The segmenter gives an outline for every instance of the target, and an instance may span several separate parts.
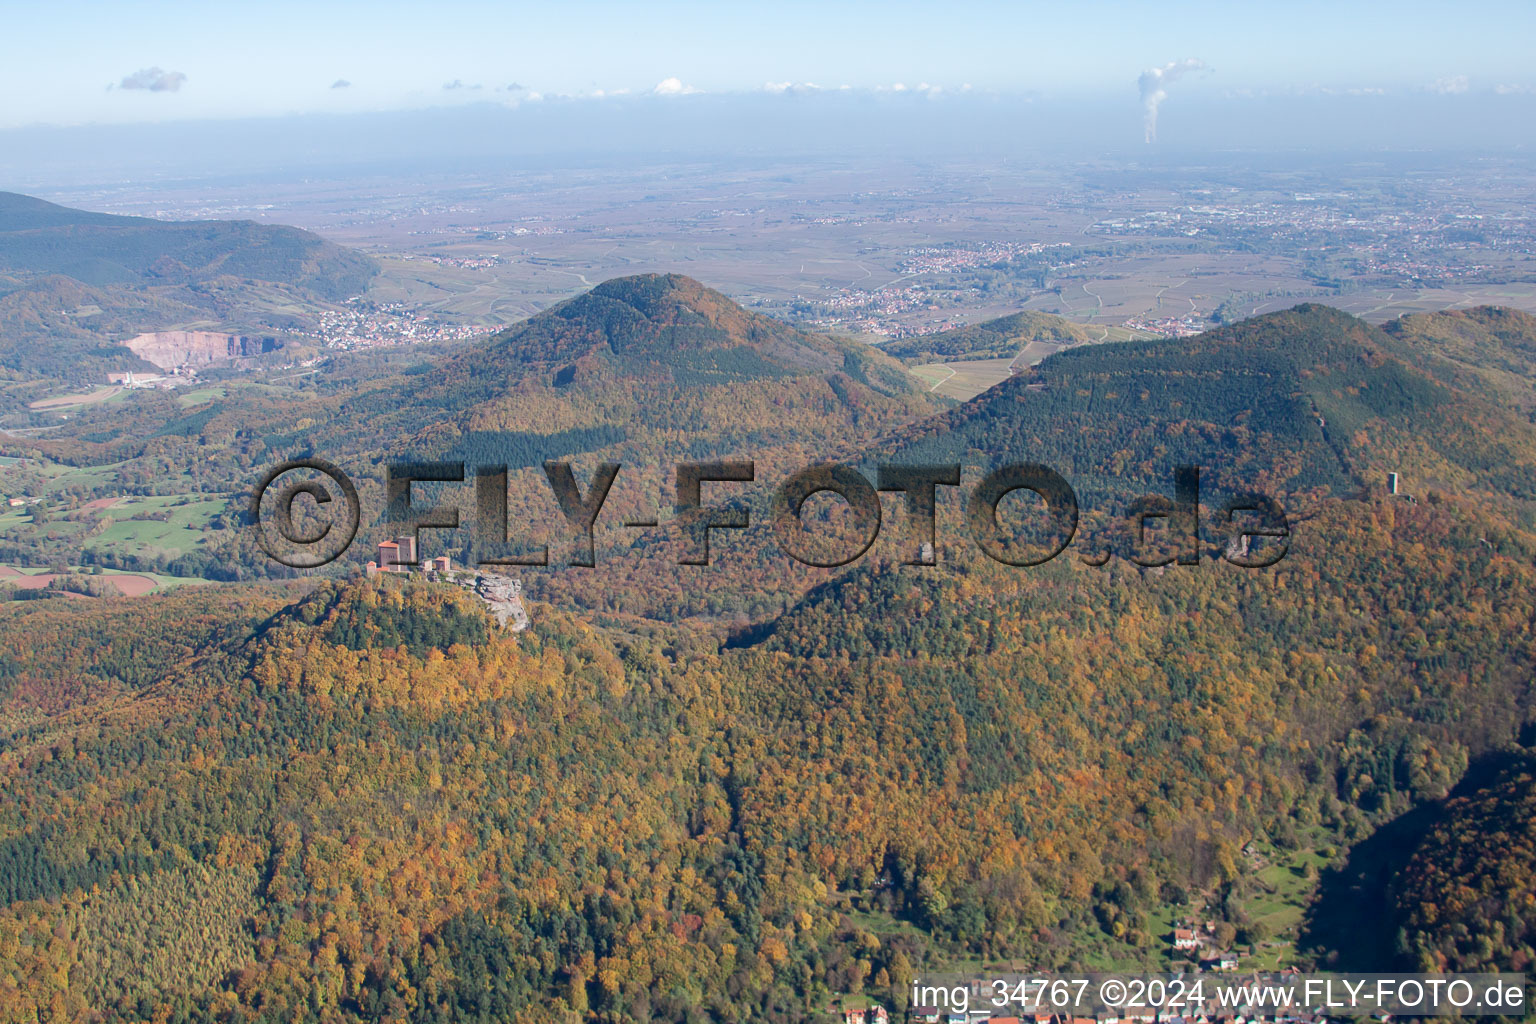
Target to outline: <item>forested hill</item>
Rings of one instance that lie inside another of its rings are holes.
[[[1167,491],[1173,464],[1199,465],[1212,488],[1347,495],[1385,486],[1388,473],[1398,472],[1404,489],[1421,496],[1428,491],[1471,488],[1513,502],[1536,500],[1536,429],[1527,416],[1437,365],[1421,348],[1325,305],[1305,305],[1186,338],[1081,346],[1057,354],[951,411],[902,432],[886,449],[904,461],[944,461],[958,454],[983,464],[1036,460],[1057,469],[1082,491],[1125,496]]]
[[[112,344],[134,334],[192,323],[282,327],[279,311],[296,303],[337,302],[361,292],[378,270],[376,261],[297,228],[244,221],[164,221],[75,210],[16,193],[0,193],[0,366],[29,373],[66,377],[111,366],[142,366],[131,353]]]
[[[1536,754],[1505,755],[1495,778],[1446,802],[1440,817],[1410,853],[1390,888],[1401,929],[1400,950],[1409,968],[1430,971],[1528,970],[1536,958]]]
[[[1296,948],[1304,879],[1412,808],[1444,799],[1470,763],[1536,736],[1536,539],[1514,469],[1528,465],[1532,425],[1401,340],[1335,311],[1308,306],[1188,340],[1082,347],[915,429],[933,406],[842,365],[693,383],[614,370],[633,337],[657,352],[703,300],[668,313],[638,296],[615,299],[614,327],[582,329],[595,372],[556,382],[562,359],[484,369],[484,391],[444,409],[414,442],[522,441],[570,449],[583,429],[595,455],[742,452],[758,456],[763,485],[831,453],[959,454],[1055,463],[1074,484],[1124,477],[1137,491],[1167,491],[1169,466],[1187,457],[1306,502],[1287,557],[1267,570],[1212,560],[1158,572],[1067,557],[1026,569],[978,558],[962,524],[943,519],[937,567],[873,557],[809,589],[762,536],[721,538],[717,564],[681,572],[654,537],[612,570],[528,572],[532,628],[501,631],[466,593],[416,577],[194,587],[131,600],[34,600],[0,606],[0,1022],[77,1019],[245,1024],[441,1021],[583,1024],[822,1023],[842,996],[903,1008],[913,973],[963,962],[1017,961],[1048,970],[1187,968],[1167,939],[1177,916],[1210,921],[1255,964],[1347,960],[1348,948]],[[1527,843],[1493,829],[1529,804],[1521,780],[1456,818],[1490,835],[1488,859],[1450,833],[1422,854],[1422,887],[1402,890],[1404,905],[1454,909],[1443,931],[1423,912],[1415,948],[1446,963],[1513,965],[1530,947],[1524,911],[1491,897]],[[166,461],[221,454],[250,468],[308,437],[349,437],[376,454],[386,426],[444,392],[410,374],[339,414],[320,400],[284,408],[292,436],[237,430],[224,413],[154,451]],[[725,311],[676,343],[685,352],[756,348]],[[1460,935],[1494,914],[1506,923],[1503,944],[1469,948]],[[1416,499],[1386,496],[1370,476],[1397,463]],[[656,477],[604,508],[615,520],[663,489]],[[721,622],[750,611],[758,628],[726,643]],[[511,502],[548,487],[533,463]]]
[[[671,504],[678,462],[730,458],[754,461],[757,480],[743,489],[746,494],[765,493],[788,473],[829,457],[857,458],[877,438],[946,408],[896,362],[863,344],[810,335],[746,310],[695,281],[672,274],[612,280],[484,342],[391,378],[362,381],[338,395],[315,394],[298,403],[221,402],[199,434],[224,437],[253,464],[269,465],[298,454],[318,453],[344,467],[368,494],[377,494],[386,462],[442,459],[509,467],[510,521],[531,523],[529,543],[550,543],[557,559],[564,553],[563,520],[552,506],[544,461],[576,458],[584,488],[595,463],[612,459],[624,467],[604,507],[605,523],[657,518],[658,503]],[[651,549],[665,564],[643,570],[655,586],[624,601],[631,611],[657,611],[642,598],[674,600],[684,591],[695,608],[755,607],[768,599],[734,590],[748,583],[761,592],[762,577],[715,580],[708,588],[682,581],[663,525],[650,534],[604,528],[598,544]],[[247,544],[230,555],[229,562],[263,558]],[[591,598],[601,600],[602,581],[588,576],[572,585],[597,587]],[[468,529],[445,538],[454,545],[468,545]],[[449,552],[462,561],[468,550],[457,546]],[[788,578],[770,586],[776,595]]]
[[[933,413],[943,407],[895,361],[864,345],[805,333],[742,307],[713,290],[679,274],[615,278],[403,379],[364,385],[338,402],[316,403],[299,414],[311,423],[303,433],[280,432],[267,443],[276,452],[307,444],[376,458],[389,451],[411,450],[419,456],[441,453],[481,460],[505,456],[515,468],[585,451],[619,455],[657,472],[678,459],[734,454],[771,462],[792,447],[798,460],[831,444],[848,447]]]
[[[1485,390],[1510,407],[1529,416],[1536,413],[1536,316],[1510,308],[1484,306],[1467,309],[1408,315],[1383,325],[1383,329],[1414,352],[1425,364],[1469,388]]]
[[[551,521],[544,461],[584,457],[578,471],[584,487],[595,461],[619,460],[625,467],[604,509],[604,517],[656,518],[658,501],[671,501],[673,465],[681,461],[731,457],[756,460],[761,487],[795,469],[840,452],[853,459],[876,438],[946,408],[896,362],[865,345],[810,335],[746,310],[695,281],[679,276],[650,275],[613,280],[497,336],[435,361],[396,352],[378,360],[372,375],[349,363],[288,389],[242,388],[188,409],[165,395],[141,395],[106,408],[84,407],[22,450],[72,464],[120,464],[151,479],[165,463],[191,466],[226,492],[242,493],[258,478],[252,468],[311,453],[335,462],[353,476],[373,509],[387,462],[444,459],[510,467],[512,520],[562,524],[557,509]],[[235,571],[260,574],[272,565],[241,530],[218,535],[205,563],[220,579]],[[603,541],[659,543],[660,539],[614,529]],[[467,544],[468,529],[450,540]]]
[[[1030,342],[1040,341],[1072,346],[1095,339],[1094,334],[1078,324],[1059,316],[1033,311],[1022,312],[964,327],[887,342],[880,346],[881,352],[903,361],[917,363],[952,360],[976,360],[1015,357]]]
[[[908,393],[918,389],[895,362],[866,346],[805,333],[779,321],[746,310],[723,295],[684,275],[647,274],[611,279],[492,338],[487,344],[449,361],[448,377],[491,375],[516,377],[528,367],[554,367],[558,382],[566,383],[585,373],[602,373],[602,367],[629,376],[669,375],[680,383],[718,383],[734,380],[833,372],[856,368],[860,374],[875,373],[886,388]]]
[[[226,276],[283,284],[321,299],[340,300],[360,291],[377,270],[374,261],[298,228],[245,221],[171,221],[95,213],[67,208],[15,193],[0,193],[0,273],[24,279],[58,274],[92,286],[189,284]]]
[[[686,626],[603,627],[541,605],[527,634],[501,633],[457,589],[388,579],[328,586],[309,596],[249,585],[116,602],[32,601],[0,610],[0,957],[0,1020],[97,1015],[104,1021],[384,1021],[821,1022],[840,993],[903,1008],[912,973],[954,962],[1011,959],[1054,969],[1166,967],[1169,912],[1215,917],[1245,945],[1266,941],[1266,893],[1242,851],[1346,846],[1419,801],[1441,798],[1469,761],[1530,731],[1536,547],[1520,532],[1480,545],[1498,524],[1457,500],[1445,503],[1331,502],[1272,573],[1206,565],[1146,577],[1118,563],[1098,570],[1067,560],[1035,572],[980,566],[957,572],[872,567],[783,619],[767,643],[725,650]],[[1475,867],[1477,892],[1503,868]],[[1475,922],[1481,899],[1457,904]]]

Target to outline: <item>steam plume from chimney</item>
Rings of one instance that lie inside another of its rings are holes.
[[[1138,83],[1144,108],[1144,119],[1145,141],[1151,143],[1156,141],[1158,113],[1160,106],[1167,96],[1166,88],[1173,82],[1187,73],[1206,69],[1204,62],[1193,57],[1180,61],[1173,61],[1165,65],[1148,69],[1139,76]]]

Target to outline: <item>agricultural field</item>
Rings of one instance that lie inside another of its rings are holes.
[[[87,548],[95,550],[110,548],[121,553],[138,555],[154,551],[173,555],[184,553],[205,543],[210,521],[227,507],[226,499],[200,495],[134,496],[120,499],[102,514],[113,523],[87,543]]]
[[[963,401],[972,398],[1010,376],[1013,359],[991,359],[919,365],[908,369],[912,375],[930,385],[930,390],[937,394]]]
[[[1067,347],[1047,341],[1031,341],[1025,345],[1013,359],[955,360],[942,363],[930,363],[909,367],[910,373],[927,384],[934,393],[964,402],[1006,379],[1021,368],[1032,366]],[[1134,340],[1153,336],[1145,332],[1123,327],[1088,324],[1089,329],[1101,332],[1102,336],[1093,342]]]
[[[51,411],[116,400],[124,393],[125,389],[117,385],[107,385],[88,393],[65,395],[35,401],[28,404],[28,408],[37,411]]]
[[[212,520],[227,510],[227,498],[201,494],[107,497],[86,502],[75,508],[25,506],[0,509],[0,540],[22,546],[59,541],[73,543],[79,551],[142,558],[174,558],[202,547],[208,542]]]
[[[368,289],[367,300],[377,304],[397,303],[428,309],[438,316],[447,316],[486,326],[503,325],[524,319],[545,306],[549,295],[582,290],[581,274],[521,261],[471,270],[421,259],[380,258],[381,272]],[[480,248],[453,247],[432,253],[438,256],[474,258],[488,255]]]
[[[188,585],[202,585],[212,581],[187,577],[176,577],[150,572],[136,572],[87,566],[68,566],[66,575],[41,568],[0,563],[0,586],[9,586],[16,589],[31,590],[45,589],[53,581],[63,575],[89,576],[114,587],[124,596],[132,597]],[[87,596],[71,592],[66,592],[72,597]]]
[[[1536,309],[1536,284],[1509,283],[1499,284],[1469,285],[1457,288],[1391,289],[1377,290],[1334,297],[1327,300],[1328,304],[1373,322],[1380,322],[1409,314],[1480,305],[1495,305],[1527,310]],[[1265,304],[1260,311],[1276,308],[1273,304]]]

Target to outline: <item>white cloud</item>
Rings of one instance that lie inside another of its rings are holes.
[[[763,89],[767,92],[777,94],[786,94],[816,92],[822,91],[823,87],[816,83],[810,82],[795,83],[790,81],[770,82],[764,84]]]
[[[177,92],[188,78],[184,73],[175,71],[167,72],[157,66],[140,70],[123,78],[119,84],[120,88],[127,90],[145,90],[155,92]]]
[[[701,91],[683,83],[680,78],[673,76],[660,81],[653,89],[653,94],[661,96],[671,96],[693,94]]]
[[[912,84],[899,82],[869,86],[854,86],[846,83],[834,86],[826,86],[813,82],[797,82],[786,80],[765,82],[761,88],[763,92],[775,95],[791,95],[805,93],[854,92],[878,95],[893,95],[919,96],[936,99],[957,93],[968,93],[973,91],[972,85],[968,83],[957,87],[950,87],[925,81]]]

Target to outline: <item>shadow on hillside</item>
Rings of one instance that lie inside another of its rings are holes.
[[[1379,828],[1371,836],[1352,847],[1342,868],[1325,872],[1302,927],[1300,947],[1316,957],[1319,968],[1355,972],[1383,972],[1408,969],[1395,945],[1401,921],[1393,906],[1390,887],[1429,830],[1444,814],[1444,800],[1422,804]],[[1468,795],[1491,784],[1522,755],[1515,750],[1489,754],[1475,761],[1447,798]]]

